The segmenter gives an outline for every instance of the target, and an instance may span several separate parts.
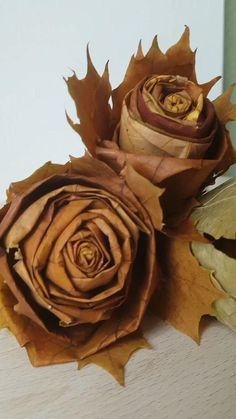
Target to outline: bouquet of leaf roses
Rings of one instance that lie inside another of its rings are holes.
[[[187,26],[179,41],[164,53],[159,48],[155,37],[150,50],[144,55],[140,44],[136,55],[131,57],[123,82],[114,90],[110,87],[108,66],[100,77],[87,53],[87,76],[81,80],[74,74],[67,79],[68,90],[75,102],[79,123],[73,122],[67,114],[70,125],[81,137],[87,149],[86,154],[61,165],[48,162],[25,180],[11,184],[7,193],[7,203],[0,211],[0,308],[0,325],[10,329],[21,345],[26,347],[32,364],[36,366],[77,360],[80,367],[93,362],[105,368],[123,384],[123,368],[133,351],[149,345],[143,336],[142,325],[145,314],[149,309],[198,342],[200,318],[206,314],[214,315],[232,328],[236,329],[235,242],[235,182],[231,181],[210,193],[205,193],[206,186],[210,185],[236,161],[236,154],[225,125],[228,121],[236,119],[236,106],[230,103],[231,88],[212,102],[206,96],[219,77],[204,84],[197,83],[195,71],[195,53],[189,47],[189,30]]]

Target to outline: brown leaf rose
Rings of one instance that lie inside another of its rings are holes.
[[[80,80],[74,75],[67,80],[68,89],[75,102],[80,124],[74,124],[68,116],[69,123],[80,135],[91,154],[104,161],[118,172],[122,171],[128,162],[139,175],[147,179],[156,188],[157,206],[161,206],[163,213],[157,224],[155,217],[155,204],[150,214],[157,229],[163,229],[176,226],[187,217],[193,207],[197,205],[197,196],[206,185],[214,182],[215,177],[226,171],[231,164],[235,163],[236,158],[225,123],[236,118],[235,106],[229,102],[230,93],[221,96],[212,102],[206,96],[219,77],[201,85],[197,82],[195,71],[195,54],[189,46],[189,30],[187,27],[178,42],[167,50],[165,54],[160,51],[156,38],[145,56],[140,45],[136,56],[132,56],[123,81],[116,89],[112,91],[109,82],[108,70],[106,66],[103,76],[99,77],[88,55],[88,71],[86,77]],[[111,95],[113,106],[108,104]],[[121,173],[126,176],[125,170]],[[137,189],[136,195],[140,197]]]
[[[12,184],[8,192],[9,203],[0,213],[0,270],[2,278],[6,283],[1,292],[2,323],[11,329],[22,345],[26,345],[30,357],[35,366],[55,362],[63,362],[74,359],[83,359],[94,354],[125,336],[138,330],[148,303],[157,283],[155,237],[152,223],[146,210],[125,183],[124,178],[120,177],[104,163],[87,156],[77,159],[73,158],[65,165],[55,165],[48,163],[24,181]],[[127,354],[135,351],[132,338],[132,350],[127,349]],[[139,338],[137,342],[137,348],[141,346]],[[46,344],[42,348],[42,341]]]
[[[126,95],[121,116],[120,127],[117,131],[118,141],[121,149],[128,153],[142,154],[156,156],[184,158],[202,158],[211,145],[216,133],[218,125],[213,106],[209,100],[205,98],[205,108],[203,116],[204,95],[201,88],[184,77],[178,76],[153,76],[143,81]]]

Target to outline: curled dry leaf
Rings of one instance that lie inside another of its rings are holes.
[[[75,359],[81,360],[98,352],[138,329],[157,283],[155,234],[149,215],[122,178],[118,176],[109,166],[88,156],[77,159],[73,158],[67,165],[54,165],[48,163],[26,180],[12,185],[9,190],[9,204],[0,214],[2,218],[0,225],[0,265],[1,275],[6,283],[1,292],[1,301],[3,325],[9,327],[21,345],[25,345],[33,365],[43,365]],[[130,344],[126,341],[126,359],[121,357],[119,367],[135,349],[135,340],[131,339]],[[141,341],[137,340],[137,349]]]
[[[88,55],[88,71],[86,77],[80,80],[74,75],[67,80],[68,89],[76,104],[78,118],[80,119],[80,127],[70,120],[70,124],[80,134],[85,145],[92,154],[107,163],[119,173],[123,170],[126,164],[131,165],[138,174],[144,177],[153,185],[163,191],[158,198],[157,210],[161,205],[163,216],[156,228],[168,230],[179,225],[190,213],[193,207],[197,206],[198,202],[196,198],[206,185],[214,182],[215,177],[227,170],[236,160],[236,155],[225,127],[225,123],[236,118],[235,107],[229,101],[231,91],[211,102],[206,96],[211,88],[219,78],[215,78],[209,82],[200,85],[197,81],[195,71],[195,51],[191,50],[189,43],[189,29],[187,26],[179,41],[164,53],[159,48],[156,36],[146,56],[144,55],[140,43],[136,56],[132,56],[123,81],[114,91],[110,89],[107,66],[103,75],[100,79]],[[142,193],[136,188],[136,195],[142,199]],[[112,106],[109,105],[109,97],[112,97]],[[150,215],[155,218],[155,209]],[[88,97],[92,98],[88,104]],[[97,126],[101,123],[103,128]]]
[[[222,322],[235,331],[236,331],[236,282],[235,284],[236,273],[236,179],[234,178],[221,185],[214,190],[204,195],[201,199],[202,205],[194,211],[191,217],[199,232],[206,235],[211,238],[211,244],[192,242],[192,250],[194,255],[198,261],[208,272],[215,287],[227,293],[227,298],[220,298],[214,302],[214,315]]]

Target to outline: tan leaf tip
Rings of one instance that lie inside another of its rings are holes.
[[[135,58],[138,60],[142,60],[140,59],[144,58],[144,56],[142,48],[142,40],[140,39],[138,46],[137,52]]]
[[[89,49],[89,43],[87,43],[86,51],[87,59],[87,72],[86,76],[88,76],[92,73],[98,74],[97,71],[94,66],[92,61]]]

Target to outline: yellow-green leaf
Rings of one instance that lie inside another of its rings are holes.
[[[209,235],[213,242],[208,244],[193,242],[191,246],[193,253],[200,265],[207,269],[211,277],[212,282],[217,289],[223,290],[227,294],[227,298],[220,298],[214,302],[214,313],[217,318],[235,331],[236,331],[236,231],[236,179],[231,179],[211,192],[203,196],[201,200],[202,206],[196,209],[193,213],[191,217],[200,233]]]

